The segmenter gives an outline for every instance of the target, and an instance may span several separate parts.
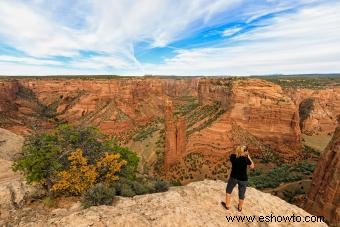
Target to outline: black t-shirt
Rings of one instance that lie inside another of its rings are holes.
[[[231,154],[230,156],[230,160],[232,164],[232,170],[230,176],[231,177],[238,180],[243,181],[248,181],[247,170],[247,165],[251,165],[251,162],[248,157],[242,156],[241,156],[237,158],[235,154]]]

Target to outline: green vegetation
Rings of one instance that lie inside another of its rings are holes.
[[[228,161],[225,157],[217,157],[213,155],[209,155],[200,153],[188,153],[184,159],[177,163],[171,166],[168,173],[170,179],[171,184],[175,186],[187,183],[193,181],[201,180],[206,179],[212,179],[217,180],[215,179],[226,180],[228,177],[229,169],[230,169]]]
[[[105,205],[111,205],[114,197],[116,193],[114,188],[112,188],[108,187],[103,184],[99,183],[87,191],[86,191],[82,197],[82,201],[81,201],[84,208],[87,208],[92,206]]]
[[[134,181],[123,178],[120,179],[120,180],[110,185],[110,187],[114,188],[116,192],[116,195],[128,197],[132,197],[132,196],[145,194],[152,193],[167,191],[169,187],[170,184],[167,182],[159,179],[145,178],[141,178],[134,180]]]
[[[217,101],[210,105],[199,105],[197,97],[189,96],[183,96],[175,99],[175,108],[174,115],[175,117],[180,116],[185,116],[186,120],[186,127],[187,125],[186,135],[188,136],[194,132],[199,131],[209,126],[221,115],[226,111],[221,108],[221,103]]]
[[[219,117],[226,111],[221,108],[221,104],[218,102],[216,102],[212,105],[208,105],[200,106],[192,111],[188,114],[185,116],[187,121],[187,133],[186,131],[187,136],[188,136],[196,131],[199,131],[209,126]],[[200,123],[197,125],[195,124]]]
[[[249,176],[249,185],[258,188],[256,189],[270,188],[274,188],[278,187],[281,183],[286,182],[291,182],[303,179],[303,177],[307,175],[311,175],[314,171],[315,165],[307,162],[303,161],[296,164],[287,165],[289,164],[283,164],[267,172],[263,172],[260,170],[254,170],[250,171]]]
[[[292,170],[296,172],[301,173],[305,175],[309,175],[313,174],[316,164],[314,163],[309,163],[306,161],[302,161],[297,164],[293,166]]]
[[[178,99],[183,102],[184,100],[185,104],[184,105],[180,105],[180,104],[175,105],[175,109],[174,114],[175,116],[180,115],[184,115],[188,114],[199,106],[198,99],[197,97],[189,96],[179,97]]]
[[[275,163],[277,165],[281,165],[283,161],[282,162],[282,158],[275,152],[271,150],[273,149],[271,149],[267,147],[266,146],[266,150],[262,152],[261,158],[260,162],[265,163]]]
[[[272,76],[256,76],[256,78],[267,80],[274,83],[278,84],[284,88],[302,88],[317,89],[321,89],[328,86],[340,86],[340,78],[339,74],[325,74],[321,75],[315,74],[317,75],[294,75]]]
[[[304,191],[304,190],[299,187],[292,191],[288,190],[283,190],[284,199],[288,202],[291,203],[293,203],[296,196],[299,195],[306,193]]]
[[[318,157],[322,154],[317,150],[316,150],[313,148],[309,146],[305,145],[304,144],[303,150],[304,158],[308,158],[314,156],[314,157]]]
[[[146,139],[147,137],[152,136],[152,134],[158,130],[158,128],[154,126],[150,125],[152,126],[148,126],[137,132],[138,133],[134,135],[133,138],[134,141],[142,141]]]
[[[158,192],[163,192],[167,191],[169,187],[169,183],[165,181],[157,180],[154,185],[155,191]]]
[[[99,159],[103,157],[108,153],[115,154],[119,154],[121,160],[126,160],[128,163],[123,167],[118,175],[134,179],[139,159],[136,154],[126,148],[118,146],[113,140],[109,140],[107,137],[100,133],[98,129],[93,127],[77,128],[67,125],[60,125],[52,132],[33,135],[28,138],[25,142],[21,156],[14,163],[13,170],[23,172],[28,183],[36,182],[44,186],[49,193],[54,182],[55,184],[57,173],[67,170],[69,169],[71,163],[69,159],[71,153],[78,149],[82,150],[81,154],[86,160],[87,164],[92,165],[96,163]]]
[[[131,196],[149,193],[164,191],[168,189],[168,183],[160,180],[139,178],[136,177],[137,168],[139,160],[138,156],[127,148],[117,145],[115,141],[100,133],[98,129],[93,127],[73,127],[69,125],[61,125],[50,133],[43,133],[30,136],[25,142],[22,155],[13,163],[13,169],[23,173],[28,183],[36,183],[42,185],[48,193],[48,197],[44,199],[48,204],[52,204],[53,198],[64,195],[81,195],[83,207],[88,207],[94,205],[111,204],[112,200],[115,195],[126,196]]]
[[[164,129],[160,131],[160,135],[158,140],[156,142],[157,150],[156,148],[156,153],[157,157],[156,161],[154,165],[154,170],[157,176],[158,175],[162,175],[163,173],[163,165],[164,161],[165,141],[165,134]]]

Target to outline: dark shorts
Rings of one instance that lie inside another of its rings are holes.
[[[229,194],[231,194],[233,190],[237,183],[238,185],[238,191],[239,199],[243,200],[245,198],[245,194],[248,181],[241,181],[234,178],[230,177],[227,184],[226,191]]]

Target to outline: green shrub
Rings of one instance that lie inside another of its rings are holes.
[[[146,194],[149,192],[148,188],[142,184],[136,181],[132,183],[132,187],[135,193],[135,194],[139,195]]]
[[[118,195],[126,197],[131,197],[135,195],[140,195],[150,193],[160,192],[167,191],[169,187],[169,183],[165,181],[159,180],[155,180],[151,178],[141,178],[133,180],[131,180],[122,177],[116,182],[115,182],[109,186],[113,188],[116,190],[116,195]]]
[[[89,206],[107,205],[111,205],[114,197],[116,193],[114,188],[108,187],[100,183],[99,183],[85,192],[82,198],[82,205],[86,208],[91,207]]]
[[[279,165],[282,163],[282,159],[278,154],[274,152],[269,149],[268,149],[262,153],[261,156],[261,161],[259,162],[266,163],[271,163],[269,162],[275,163]]]
[[[305,158],[308,158],[312,156],[313,155],[317,157],[321,157],[319,156],[321,155],[319,151],[314,149],[315,148],[309,147],[311,146],[304,145],[303,150],[302,149]]]
[[[129,184],[125,183],[123,183],[122,185],[121,183],[120,191],[120,195],[126,197],[132,197],[136,195],[136,194],[133,189]]]
[[[118,176],[132,180],[133,180],[136,178],[136,174],[139,161],[139,157],[133,152],[127,148],[116,145],[114,145],[112,149],[115,152],[120,154],[121,158],[122,159],[127,161],[127,165],[124,165],[121,169],[118,175]]]
[[[251,177],[256,176],[260,176],[262,173],[262,171],[258,169],[252,169],[254,170],[250,170],[249,173],[249,174]]]
[[[96,128],[92,127],[75,127],[65,124],[63,124],[54,129],[51,133],[36,134],[29,137],[26,140],[22,150],[22,154],[18,159],[14,161],[13,168],[14,171],[19,171],[23,173],[28,183],[32,183],[35,182],[42,185],[49,193],[53,184],[56,179],[57,173],[68,169],[70,165],[68,158],[69,153],[74,151],[77,149],[81,149],[84,156],[90,165],[94,164],[107,153],[120,153],[120,160],[126,160],[127,164],[123,166],[118,176],[134,180],[139,160],[138,156],[127,148],[121,147],[117,145],[115,140],[110,140]]]
[[[164,192],[168,190],[169,188],[169,184],[166,182],[161,180],[157,180],[154,185],[155,191],[158,192]]]
[[[143,184],[146,188],[149,194],[150,193],[155,193],[156,191],[155,186],[155,182],[150,180],[145,180],[147,181],[143,182]]]
[[[119,181],[121,180],[117,181],[111,184],[110,187],[110,188],[114,188],[115,189],[116,195],[121,195],[121,189],[122,183]]]
[[[52,185],[52,180],[54,176],[58,170],[62,169],[63,165],[62,161],[59,157],[61,152],[61,148],[59,145],[58,140],[55,136],[44,134],[30,136],[26,141],[22,149],[22,153],[20,157],[14,162],[13,166],[13,170],[22,172],[25,176],[27,182],[30,183],[37,182],[41,183],[44,188],[49,192]]]
[[[313,174],[315,168],[315,164],[313,163],[309,163],[304,161],[299,163],[294,167],[294,171],[296,171],[300,173],[302,173],[306,175],[310,175]]]
[[[294,167],[284,164],[274,169],[273,169],[266,173],[265,174],[255,175],[250,174],[249,180],[249,184],[250,186],[254,186],[259,189],[266,188],[275,188],[279,186],[281,182],[289,182],[296,181],[302,179],[302,176],[298,174],[294,173]]]
[[[55,207],[56,203],[56,201],[54,197],[52,196],[48,196],[44,198],[43,197],[42,203],[46,206],[50,208]]]
[[[158,128],[153,126],[152,126],[148,126],[146,127],[141,130],[136,134],[133,136],[133,140],[136,141],[142,141],[146,139],[148,137],[154,135],[152,134],[158,130]]]
[[[181,182],[178,180],[173,180],[169,183],[173,186],[182,186]]]

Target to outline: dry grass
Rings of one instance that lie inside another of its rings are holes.
[[[304,145],[306,145],[313,148],[313,149],[317,150],[321,152],[324,151],[324,150],[330,141],[332,137],[331,135],[316,135],[310,136],[303,134],[302,137],[304,141]]]

